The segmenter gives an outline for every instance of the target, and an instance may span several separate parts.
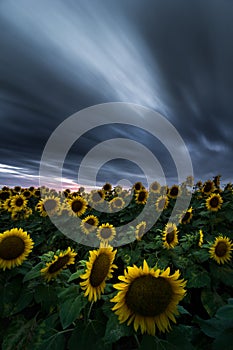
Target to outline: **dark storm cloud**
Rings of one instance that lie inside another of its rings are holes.
[[[23,0],[16,2],[10,0],[0,3],[0,114],[1,128],[0,147],[1,151],[0,186],[5,184],[14,185],[18,177],[22,183],[37,183],[40,158],[47,140],[56,127],[66,118],[77,111],[95,104],[113,101],[121,101],[137,103],[153,108],[164,115],[172,122],[184,140],[190,152],[196,178],[204,179],[221,173],[225,181],[232,180],[232,124],[233,102],[232,98],[233,84],[233,48],[232,44],[233,24],[233,3],[229,1],[151,1],[70,1],[29,1]],[[75,182],[77,167],[85,153],[99,142],[111,137],[129,137],[142,143],[153,151],[160,162],[170,182],[175,182],[175,169],[170,155],[160,144],[144,131],[133,128],[110,125],[108,128],[102,128],[84,135],[67,157],[64,173],[66,178]],[[112,182],[119,180],[119,171],[122,178],[128,178],[133,181],[141,177],[140,170],[125,162],[109,162],[102,171],[104,181],[108,175]]]

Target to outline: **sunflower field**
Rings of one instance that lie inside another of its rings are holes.
[[[185,183],[168,187],[153,181],[147,190],[139,181],[129,190],[107,183],[101,188],[86,192],[82,186],[75,193],[66,188],[62,193],[45,187],[38,188],[4,187],[0,189],[0,337],[2,350],[92,350],[167,349],[171,350],[214,349],[231,349],[233,341],[233,187],[231,183],[221,184],[219,175],[204,182],[193,183],[193,178],[189,177]],[[176,201],[181,196],[191,195],[188,209],[177,214],[176,223],[169,220]],[[146,204],[149,208],[145,217],[131,226],[133,219],[139,217]],[[158,213],[157,221],[149,225],[152,213]],[[59,227],[65,227],[70,233],[67,237]],[[51,218],[63,224],[57,226]],[[96,245],[88,246],[88,240]],[[99,205],[107,210],[98,210]]]

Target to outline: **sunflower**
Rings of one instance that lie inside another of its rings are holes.
[[[190,176],[187,176],[186,181],[186,185],[190,187],[192,187],[194,184],[194,178],[191,174]]]
[[[157,211],[160,212],[167,208],[167,207],[169,203],[169,201],[166,195],[162,195],[161,197],[160,195],[156,201],[155,206]]]
[[[202,187],[201,190],[204,195],[208,195],[214,191],[216,189],[213,181],[209,180],[207,180]]]
[[[186,213],[181,215],[180,219],[180,223],[182,224],[186,224],[190,222],[193,216],[192,209],[192,207],[190,207],[186,212]]]
[[[23,189],[22,194],[26,199],[30,198],[32,196],[33,192],[28,189]]]
[[[40,213],[40,215],[44,217],[49,215],[53,215],[59,211],[60,207],[60,199],[54,196],[46,196],[46,197],[40,200],[36,206],[36,211],[37,209]]]
[[[122,186],[118,185],[114,188],[114,192],[118,194],[122,193],[123,189]]]
[[[44,276],[45,280],[49,281],[54,278],[64,269],[69,265],[74,264],[75,262],[75,256],[78,254],[74,252],[74,250],[69,247],[64,252],[60,252],[60,254],[59,255],[55,255],[52,261],[45,264],[47,266],[40,270],[41,274]]]
[[[187,282],[182,279],[179,280],[180,274],[179,270],[176,270],[174,274],[170,276],[170,267],[164,270],[149,268],[146,261],[144,259],[143,266],[138,268],[137,266],[129,267],[124,272],[124,276],[120,276],[118,277],[121,282],[112,286],[119,291],[115,297],[109,301],[116,303],[112,309],[118,316],[119,322],[122,323],[128,320],[127,325],[133,323],[135,332],[140,327],[142,333],[147,333],[154,336],[156,332],[156,326],[160,332],[163,332],[171,330],[170,320],[176,323],[174,315],[178,315],[177,305],[183,298],[186,292],[184,288]]]
[[[21,186],[18,186],[18,185],[14,187],[14,192],[16,193],[20,193],[21,189]]]
[[[80,216],[85,213],[86,210],[88,205],[87,201],[81,196],[77,195],[75,195],[75,196],[67,200],[67,202],[70,206],[71,209],[74,216]]]
[[[9,190],[0,190],[0,201],[4,201],[9,198],[10,198],[11,194]]]
[[[73,216],[73,212],[70,205],[66,202],[65,202],[60,205],[58,213],[60,217],[61,216],[69,217]]]
[[[206,201],[206,206],[208,210],[213,211],[217,211],[221,208],[223,201],[222,196],[221,198],[220,194],[213,194],[207,198]]]
[[[112,189],[112,185],[109,183],[105,183],[102,188],[105,192],[110,192]]]
[[[174,185],[169,189],[168,194],[168,196],[171,198],[176,199],[179,194],[180,190],[179,186],[175,185]]]
[[[100,226],[99,227],[97,232],[97,236],[103,243],[107,243],[113,240],[116,234],[116,230],[112,225],[108,223],[105,223]]]
[[[137,240],[141,240],[146,231],[146,223],[147,222],[143,221],[141,222],[136,226],[135,235]]]
[[[199,230],[199,239],[198,246],[201,247],[204,241],[203,238],[204,236],[202,230]]]
[[[212,258],[219,264],[223,264],[231,260],[231,252],[233,249],[233,244],[229,238],[221,236],[219,236],[215,238],[215,241],[211,246],[209,250],[210,256]]]
[[[134,191],[139,191],[143,189],[144,187],[141,182],[136,182],[133,186]]]
[[[20,211],[26,208],[28,200],[27,202],[26,198],[21,194],[17,194],[13,196],[11,200],[11,206],[13,211]]]
[[[100,299],[101,295],[104,291],[107,279],[111,278],[112,276],[113,269],[118,268],[113,263],[117,250],[113,251],[113,247],[102,247],[97,250],[89,251],[89,260],[86,264],[86,270],[84,274],[79,277],[85,281],[79,283],[81,287],[85,292],[83,296],[88,297],[88,301],[97,301],[97,299]]]
[[[41,192],[39,188],[35,188],[33,192],[33,196],[39,198],[41,197]]]
[[[163,241],[163,246],[168,249],[174,248],[178,243],[178,231],[176,225],[173,223],[168,223],[165,227],[165,228],[163,232],[163,238],[162,238],[164,242]]]
[[[20,228],[14,228],[3,232],[0,236],[0,266],[4,271],[7,267],[9,269],[13,268],[22,264],[32,250],[34,244],[32,240],[28,234]]]
[[[88,215],[90,216],[85,217],[82,221],[80,225],[82,230],[85,234],[89,234],[91,232],[95,231],[95,230],[99,223],[99,221],[97,217],[93,215]]]
[[[125,204],[125,201],[120,197],[116,197],[112,199],[109,203],[109,204],[111,211],[118,211],[123,208],[124,208]]]
[[[32,215],[32,209],[27,207],[26,208],[20,211],[12,211],[11,216],[12,220],[20,220],[29,218],[30,215]]]
[[[135,194],[135,200],[137,204],[146,204],[148,196],[148,191],[146,189],[142,189],[138,191]]]
[[[11,203],[11,197],[7,199],[2,203],[2,208],[7,211],[10,212],[14,211],[13,210]]]
[[[92,190],[90,193],[89,200],[91,204],[99,204],[104,202],[105,196],[105,192],[102,190]]]
[[[161,186],[157,181],[153,181],[155,182],[151,183],[150,187],[150,191],[154,193],[160,193]]]

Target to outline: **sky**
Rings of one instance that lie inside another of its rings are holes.
[[[204,181],[221,173],[223,184],[232,181],[233,119],[233,44],[233,2],[229,0],[175,0],[97,0],[17,0],[1,0],[0,6],[0,186],[38,186],[40,182],[40,164],[47,141],[61,123],[74,114],[95,105],[116,102],[135,104],[159,113],[175,128],[185,144],[191,158],[195,181]],[[154,154],[168,184],[178,183],[179,178],[172,154],[168,152],[163,142],[152,135],[146,129],[137,127],[137,121],[142,117],[146,126],[148,122],[146,118],[135,113],[135,125],[120,123],[111,123],[90,129],[74,142],[64,162],[63,173],[63,183],[65,187],[75,188],[80,185],[82,178],[78,183],[78,173],[81,162],[92,149],[109,139],[122,138],[138,142]],[[99,167],[96,177],[98,183],[131,184],[137,181],[146,182],[145,169],[140,168],[140,162],[132,155],[133,149],[125,147],[123,142],[118,144],[119,158],[114,150],[111,158]],[[86,175],[94,172],[96,165],[92,157],[86,164]],[[154,181],[162,174],[155,171]]]

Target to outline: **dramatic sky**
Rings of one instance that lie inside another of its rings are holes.
[[[233,2],[229,0],[166,0],[5,0],[0,0],[0,186],[19,184],[23,186],[38,185],[40,160],[47,141],[59,124],[76,112],[97,104],[111,102],[128,102],[138,104],[160,112],[175,128],[184,141],[191,156],[196,181],[208,179],[220,173],[224,184],[232,180],[233,128]],[[71,187],[77,183],[77,173],[80,162],[87,152],[100,143],[111,138],[126,138],[139,142],[155,154],[166,176],[168,183],[176,182],[176,170],[172,157],[160,142],[143,129],[119,124],[109,125],[91,130],[81,137],[71,149],[64,164],[64,183]],[[108,162],[99,170],[98,181],[116,183],[123,179],[132,182],[145,179],[143,173],[136,162],[132,162],[125,148],[125,156]]]

